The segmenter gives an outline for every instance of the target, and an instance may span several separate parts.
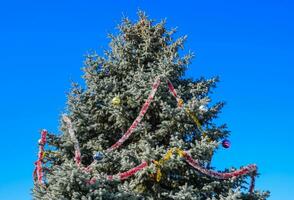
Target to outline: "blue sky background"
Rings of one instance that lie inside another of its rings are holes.
[[[294,71],[293,67],[294,23],[293,3],[289,0],[271,0],[223,1],[186,1],[156,0],[120,1],[111,0],[105,1],[86,0],[82,1],[20,1],[13,0],[0,3],[0,84],[1,88],[0,109],[0,146],[1,150],[0,169],[0,200],[24,200],[31,199],[30,192],[32,181],[33,164],[36,159],[38,132],[42,127],[52,131],[58,132],[58,118],[65,106],[66,94],[69,90],[71,80],[81,82],[81,78],[84,55],[91,49],[101,52],[107,45],[106,34],[113,31],[123,14],[134,19],[138,8],[145,10],[151,18],[158,19],[167,18],[169,27],[178,27],[179,35],[188,34],[186,49],[195,52],[196,56],[189,68],[188,75],[195,77],[220,75],[221,81],[213,96],[217,100],[225,100],[227,104],[218,121],[227,123],[232,133],[230,138],[232,145],[228,150],[221,149],[214,157],[213,164],[218,169],[233,166],[237,167],[250,163],[258,163],[261,177],[257,179],[257,188],[272,190],[271,200],[293,200],[292,190],[294,186],[294,152],[293,148],[294,130],[293,125]]]

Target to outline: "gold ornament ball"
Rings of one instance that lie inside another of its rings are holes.
[[[117,106],[119,106],[121,102],[120,98],[117,96],[113,98],[112,101],[112,105]]]

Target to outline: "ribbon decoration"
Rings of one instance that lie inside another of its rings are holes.
[[[178,148],[173,148],[169,150],[168,151],[162,159],[158,161],[153,161],[155,164],[157,168],[156,177],[156,181],[159,182],[161,178],[161,172],[160,168],[164,163],[164,162],[169,160],[171,157],[173,153],[177,153],[180,157],[184,158],[187,163],[192,167],[203,174],[204,174],[210,177],[218,179],[229,179],[235,177],[239,177],[245,175],[251,174],[251,181],[249,191],[251,194],[254,190],[255,182],[255,178],[257,171],[257,166],[254,164],[249,165],[242,168],[238,170],[231,172],[226,172],[224,173],[206,169],[201,166],[198,161],[193,159],[191,155],[186,151],[184,151]]]
[[[148,165],[149,164],[145,161],[144,160],[141,164],[125,172],[119,173],[115,175],[107,175],[103,177],[92,178],[88,183],[91,184],[95,184],[98,179],[105,179],[111,181],[121,181],[126,179],[147,167]]]
[[[35,163],[35,167],[33,175],[35,177],[37,177],[37,180],[40,185],[42,185],[44,184],[43,179],[43,170],[42,166],[44,155],[44,147],[46,143],[47,130],[45,130],[45,129],[41,131],[41,137],[38,142],[39,146],[38,159]]]
[[[81,154],[80,150],[79,143],[76,137],[72,126],[72,122],[71,121],[67,115],[63,115],[62,118],[64,122],[65,122],[68,129],[68,132],[70,136],[72,141],[74,144],[75,153],[75,157],[74,159],[77,165],[80,166],[81,160]]]

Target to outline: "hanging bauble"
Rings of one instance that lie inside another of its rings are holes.
[[[201,105],[199,108],[199,110],[203,112],[207,112],[208,110],[208,109],[205,105]]]
[[[117,106],[119,106],[121,103],[121,101],[119,96],[115,96],[112,100],[112,105]]]
[[[228,139],[224,139],[222,142],[222,146],[225,148],[229,148],[231,144],[229,140]]]
[[[103,153],[102,152],[98,152],[94,154],[93,159],[97,161],[99,161],[103,159],[104,157]]]

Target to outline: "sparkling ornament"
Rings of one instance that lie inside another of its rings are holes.
[[[43,143],[42,139],[39,139],[38,142],[39,145],[43,145]]]
[[[205,105],[201,105],[199,108],[199,110],[203,112],[207,112],[208,110],[208,109]]]
[[[103,159],[104,157],[104,156],[102,152],[97,152],[93,157],[93,159],[99,161]]]
[[[112,101],[112,105],[117,106],[119,106],[121,103],[120,97],[118,96],[117,96],[113,98]]]
[[[229,148],[231,144],[229,140],[226,139],[222,141],[222,146],[225,148]]]

